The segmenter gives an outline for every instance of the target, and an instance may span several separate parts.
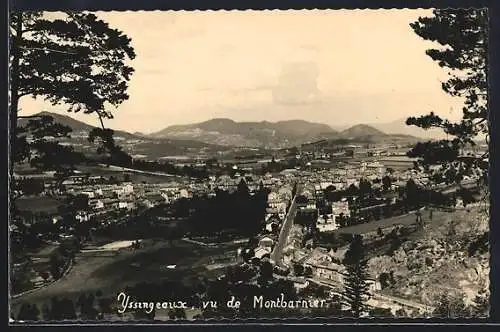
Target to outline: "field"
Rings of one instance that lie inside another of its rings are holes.
[[[109,296],[113,297],[127,286],[131,286],[139,282],[158,281],[165,279],[183,280],[194,275],[214,276],[216,271],[210,271],[206,269],[206,257],[218,255],[228,251],[235,252],[236,246],[226,246],[219,248],[208,248],[180,241],[175,241],[171,244],[167,242],[150,242],[148,246],[135,251],[124,251],[115,256],[97,253],[93,254],[83,254],[77,255],[73,267],[69,273],[61,279],[53,284],[34,292],[12,300],[11,305],[14,313],[21,303],[25,301],[39,305],[49,302],[53,296],[66,297],[76,300],[81,293],[101,290],[104,296]],[[166,265],[176,265],[176,269],[165,269]]]
[[[58,207],[63,204],[61,202],[55,199],[47,197],[39,196],[32,197],[22,197],[15,200],[15,204],[17,208],[21,211],[30,211],[34,213],[44,212],[47,213],[53,213],[57,212]]]
[[[136,183],[144,183],[153,184],[166,183],[174,180],[177,178],[174,176],[162,175],[142,174],[134,172],[125,172],[118,168],[99,166],[79,166],[78,169],[83,172],[92,174],[94,176],[102,176],[107,178],[111,176],[119,179],[123,179],[124,174],[128,174],[131,182]]]

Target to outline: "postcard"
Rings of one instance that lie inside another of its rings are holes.
[[[10,16],[10,215],[9,226],[10,316],[12,322],[141,322],[204,321],[208,319],[369,318],[474,318],[489,316],[489,293],[488,80],[488,9],[405,9],[246,11],[182,11],[12,12]]]

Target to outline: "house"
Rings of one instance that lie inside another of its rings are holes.
[[[369,293],[370,292],[380,291],[382,289],[381,284],[378,280],[368,279],[367,278],[366,283],[368,286]]]
[[[259,242],[259,247],[268,248],[272,248],[274,244],[274,240],[269,237],[263,237]]]
[[[114,191],[110,190],[102,190],[102,197],[107,199],[111,199],[117,197],[117,195]]]
[[[168,193],[164,192],[161,192],[160,194],[164,199],[166,203],[169,203],[171,200]]]
[[[345,199],[342,200],[337,202],[332,202],[332,213],[334,221],[336,221],[341,214],[346,217],[349,217],[350,215],[349,202]]]
[[[308,287],[309,286],[309,282],[310,281],[306,280],[295,279],[293,282],[295,289],[298,290],[304,289]]]
[[[119,201],[118,203],[118,207],[119,209],[132,210],[135,208],[135,203],[131,201]]]
[[[332,222],[333,223],[318,223],[316,226],[318,231],[321,232],[328,232],[335,231],[337,228],[338,230],[338,225],[336,223]]]
[[[308,202],[305,208],[307,209],[314,210],[316,209],[316,202],[314,201],[308,201]]]
[[[83,191],[79,194],[87,196],[90,199],[95,198],[95,193],[92,191]]]
[[[123,194],[132,194],[134,192],[134,188],[132,184],[130,183],[124,183],[121,189]]]
[[[257,258],[261,259],[265,256],[271,253],[271,249],[270,248],[260,247],[255,250],[255,252],[254,257]]]
[[[151,208],[158,205],[166,202],[165,198],[160,194],[154,194],[152,195],[148,195],[143,201],[144,205],[145,205],[149,208]]]
[[[179,193],[180,198],[188,198],[192,197],[192,194],[186,189],[181,189]]]
[[[313,275],[318,278],[332,281],[337,282],[342,284],[344,282],[344,278],[346,274],[345,269],[343,266],[333,263],[332,263],[327,266],[321,265],[310,265],[313,271]]]
[[[80,222],[86,222],[90,220],[90,217],[88,213],[84,211],[80,211],[75,215],[75,219]]]
[[[283,186],[285,187],[281,187],[278,191],[278,193],[281,199],[286,201],[287,200],[291,200],[292,198],[292,188],[291,188],[288,186]]]
[[[270,203],[274,202],[279,201],[279,195],[278,193],[273,191],[268,194],[268,203]]]
[[[104,208],[104,204],[103,200],[99,199],[95,199],[93,200],[89,200],[89,204],[88,202],[90,208],[96,210],[102,209]]]
[[[30,279],[31,282],[35,288],[41,287],[45,282],[45,281],[42,276],[41,276],[38,274],[36,274],[34,278]]]
[[[100,183],[104,183],[105,179],[103,176],[90,176],[88,179],[89,182],[92,183],[96,184]]]
[[[181,199],[180,191],[178,190],[171,190],[161,189],[161,194],[165,197],[166,201],[171,202],[179,199],[180,197]]]
[[[106,198],[102,199],[102,201],[103,204],[105,209],[106,208],[109,209],[109,208],[113,209],[117,207],[118,207],[118,200],[113,198]]]
[[[275,222],[269,222],[271,223],[267,223],[265,227],[266,231],[271,232],[273,232],[273,229],[279,228],[279,224]]]

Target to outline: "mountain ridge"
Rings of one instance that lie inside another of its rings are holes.
[[[226,149],[231,147],[264,148],[284,148],[292,146],[296,146],[321,140],[346,140],[356,143],[368,143],[413,142],[423,139],[405,133],[389,134],[369,124],[357,124],[339,131],[328,125],[299,119],[287,120],[272,122],[268,121],[252,122],[238,122],[228,118],[214,118],[203,122],[191,124],[169,126],[155,133],[149,134],[137,132],[131,133],[121,130],[115,130],[116,136],[121,136],[126,139],[146,141],[150,145],[158,145],[154,148],[160,153],[160,147],[166,145],[170,151],[170,146],[176,145],[188,148],[219,148]],[[48,112],[41,112],[36,115],[48,115],[53,117],[55,121],[69,126],[75,131],[89,131],[95,127],[75,119],[68,115]],[[21,126],[28,119],[19,119]]]
[[[406,117],[402,117],[402,118],[395,120],[387,122],[367,123],[367,125],[383,132],[390,135],[408,135],[417,137],[423,139],[442,139],[446,137],[446,134],[442,130],[438,128],[428,129],[427,130],[414,126],[410,126],[406,125]],[[335,126],[333,128],[341,132],[354,125],[350,124],[344,124]]]
[[[195,140],[169,139],[153,138],[141,133],[131,133],[121,130],[114,130],[114,138],[130,155],[146,155],[151,159],[155,159],[170,155],[182,155],[194,153],[205,153],[211,151],[227,150],[227,147],[220,146]],[[86,134],[96,127],[85,123],[74,118],[68,115],[43,111],[29,117],[31,118],[45,115],[53,117],[54,122],[70,127],[72,131],[69,138],[64,138],[60,141],[68,142],[81,149],[83,148],[85,153],[92,151],[91,145],[88,141]],[[29,118],[18,118],[18,126],[24,126],[29,120]],[[87,132],[83,135],[80,133]]]
[[[327,125],[298,119],[273,122],[266,121],[254,122],[237,122],[231,119],[225,118],[216,118],[201,122],[190,124],[169,126],[161,130],[151,134],[148,136],[159,138],[189,138],[222,145],[245,146],[255,146],[279,148],[288,145],[296,145],[306,140],[324,133],[334,134],[337,133],[334,129]]]

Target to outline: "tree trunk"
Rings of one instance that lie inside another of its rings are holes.
[[[20,76],[19,70],[21,53],[19,45],[22,37],[22,13],[18,13],[18,15],[15,30],[16,35],[11,37],[12,39],[11,45],[12,63],[10,75],[11,89],[10,88],[11,100],[9,112],[10,134],[10,167],[9,174],[12,178],[13,172],[15,149],[14,144],[16,139],[17,127],[17,116],[19,100],[19,80]]]
[[[102,116],[98,113],[98,115],[102,129],[104,130],[106,129],[103,122]]]

